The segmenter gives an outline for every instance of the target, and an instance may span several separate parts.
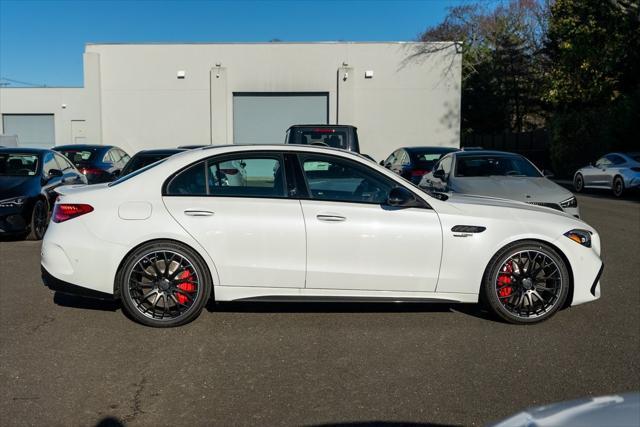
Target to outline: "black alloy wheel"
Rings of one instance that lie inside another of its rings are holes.
[[[616,176],[613,181],[612,190],[614,196],[617,197],[621,197],[624,193],[625,188],[623,179],[619,176]]]
[[[172,242],[154,242],[144,245],[129,255],[117,278],[124,308],[129,315],[142,324],[155,327],[168,327],[181,325],[192,321],[199,315],[209,298],[211,290],[211,279],[205,263],[197,253],[184,245]]]
[[[538,242],[524,242],[506,247],[493,257],[486,272],[483,284],[484,300],[488,302],[490,309],[501,318],[512,323],[536,323],[547,319],[563,306],[566,300],[570,284],[569,274],[564,261],[551,246]]]
[[[35,203],[32,211],[31,224],[31,231],[28,237],[32,240],[41,240],[44,236],[48,226],[49,215],[47,203],[43,199],[38,199]]]
[[[584,180],[582,175],[581,174],[577,174],[574,179],[574,187],[575,191],[579,193],[583,191],[584,189]]]

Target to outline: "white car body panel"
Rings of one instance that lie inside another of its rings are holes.
[[[130,251],[142,243],[157,239],[172,239],[188,245],[200,254],[211,272],[215,298],[221,301],[274,296],[411,298],[469,302],[477,302],[483,273],[490,258],[506,244],[523,239],[536,239],[556,246],[568,259],[574,280],[572,305],[595,300],[600,296],[599,284],[594,295],[589,292],[601,266],[599,237],[594,229],[582,221],[559,211],[501,199],[455,195],[446,201],[439,200],[410,185],[400,177],[360,156],[332,149],[331,155],[346,157],[378,171],[429,204],[433,209],[410,208],[384,212],[380,206],[290,199],[286,200],[204,197],[162,197],[161,184],[177,170],[204,158],[235,151],[265,150],[328,153],[328,149],[309,146],[266,146],[229,146],[190,150],[171,157],[144,173],[113,186],[61,187],[59,203],[84,203],[92,205],[95,211],[61,223],[51,223],[43,241],[42,266],[56,279],[107,294],[115,294],[114,283],[119,265]],[[583,247],[562,235],[573,228],[592,232],[592,248]],[[455,225],[474,225],[487,227],[485,231],[468,237],[455,236],[451,229]],[[313,217],[321,213],[343,214],[348,220],[335,223],[313,223]],[[214,216],[186,218],[180,214],[189,209],[211,210]],[[341,240],[339,245],[322,240],[322,235]]]
[[[436,287],[440,266],[442,239],[440,223],[437,215],[433,210],[417,208],[401,209],[384,208],[380,205],[302,200],[302,204],[307,230],[307,288],[324,289],[343,289],[434,292]]]
[[[216,260],[219,276],[218,284],[222,286],[240,286],[293,287],[302,288],[305,284],[305,267],[306,259],[305,236],[305,226],[299,200],[289,199],[270,199],[223,197],[163,197],[164,203],[175,220],[196,240],[203,246],[211,258]],[[191,211],[199,211],[213,214],[191,216],[184,213]]]

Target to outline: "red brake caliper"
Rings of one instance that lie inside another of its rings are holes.
[[[177,285],[178,288],[185,292],[192,293],[196,291],[196,286],[191,282],[193,275],[189,270],[185,270],[185,271],[181,273],[178,277],[179,280],[185,280],[185,282],[182,282]],[[187,296],[177,292],[176,297],[180,304],[185,304],[188,300]]]
[[[498,295],[501,297],[507,297],[511,295],[513,291],[511,284],[512,283],[511,274],[513,271],[512,265],[509,263],[504,267],[502,272],[498,276]]]

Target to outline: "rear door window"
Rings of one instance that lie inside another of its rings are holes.
[[[245,156],[228,157],[220,161],[209,161],[208,170],[209,194],[216,196],[249,197],[285,197],[284,163],[282,157],[278,155],[274,156],[247,157],[245,153]]]

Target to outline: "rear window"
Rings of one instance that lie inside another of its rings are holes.
[[[522,157],[512,156],[458,156],[456,164],[455,177],[478,177],[501,176],[542,177],[540,173],[529,161]]]
[[[343,149],[348,149],[348,138],[347,131],[342,129],[320,128],[303,128],[294,130],[295,137],[292,141],[287,138],[287,143],[303,144],[308,145],[320,145]]]
[[[434,166],[437,162],[445,153],[427,153],[429,152],[421,153],[415,153],[415,152],[411,154],[412,161],[417,169],[432,170]]]
[[[38,156],[30,154],[10,153],[0,153],[0,176],[33,176],[37,174],[38,166]]]
[[[120,178],[108,184],[109,187],[117,185],[123,182],[143,173],[146,171],[155,167],[162,163],[166,159],[164,158],[152,163],[147,165],[141,168],[136,170],[129,173],[124,173],[127,171],[123,168],[123,173]]]
[[[136,155],[128,161],[122,171],[122,175],[126,175],[136,171],[147,166],[166,158],[176,153],[166,153],[164,154],[150,154]]]
[[[67,149],[63,150],[55,150],[62,154],[77,166],[78,164],[83,163],[95,161],[99,154],[99,149]]]

